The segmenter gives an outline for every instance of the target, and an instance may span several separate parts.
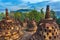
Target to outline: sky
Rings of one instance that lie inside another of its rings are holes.
[[[35,9],[40,10],[42,8],[44,8],[45,11],[46,5],[50,5],[50,8],[56,11],[60,11],[60,0],[0,0],[0,12],[4,12],[6,8],[10,10],[8,11],[15,11],[21,9],[30,9],[37,8]]]

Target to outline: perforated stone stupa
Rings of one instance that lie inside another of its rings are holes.
[[[21,27],[18,21],[14,21],[16,20],[10,18],[8,15],[8,9],[6,9],[6,17],[1,21],[0,22],[0,40],[20,40],[21,37],[23,33],[21,31]]]
[[[35,34],[33,34],[29,40],[60,40],[59,37],[59,28],[55,20],[52,20],[54,19],[50,17],[50,10],[49,5],[47,5],[46,12],[45,19],[44,19],[39,22],[37,30]]]

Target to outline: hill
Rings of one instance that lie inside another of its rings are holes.
[[[33,9],[20,9],[15,11],[10,11],[13,12],[28,12],[32,10]]]
[[[57,17],[59,18],[60,16],[60,11],[55,11]]]

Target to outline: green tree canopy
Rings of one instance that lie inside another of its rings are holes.
[[[34,10],[33,10],[27,14],[27,15],[30,20],[34,20],[33,19],[37,21],[37,23],[40,19],[40,13],[38,11]]]
[[[57,21],[58,24],[60,24],[60,18],[58,18]]]
[[[43,8],[39,11],[41,12],[40,17],[42,19],[46,18],[45,17],[44,13]]]
[[[4,13],[0,13],[0,20],[2,20],[5,16],[5,14]]]
[[[55,12],[56,11],[51,10],[50,13],[51,13],[51,17],[54,19],[57,19]]]
[[[20,12],[16,12],[14,15],[15,19],[20,19],[20,18],[22,14]]]

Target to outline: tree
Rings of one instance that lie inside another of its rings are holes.
[[[21,13],[20,12],[16,12],[14,15],[15,19],[20,19],[21,15]]]
[[[38,11],[34,10],[33,10],[27,14],[27,15],[30,20],[34,20],[33,19],[37,21],[37,23],[40,19],[40,13]]]
[[[54,19],[57,19],[55,12],[52,10],[49,12],[51,13],[51,17]]]
[[[5,16],[5,14],[4,13],[0,13],[0,20],[2,20]]]
[[[57,23],[60,24],[60,18],[57,18]]]
[[[46,18],[45,17],[44,13],[43,8],[39,11],[41,12],[40,16],[41,14],[40,18],[42,19]]]

